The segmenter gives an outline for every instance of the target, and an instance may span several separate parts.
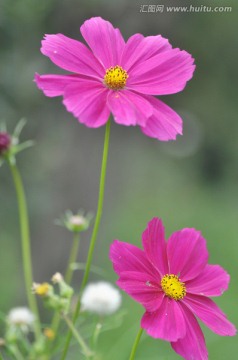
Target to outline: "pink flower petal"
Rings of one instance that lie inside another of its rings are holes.
[[[113,113],[114,119],[116,123],[128,126],[131,125],[140,125],[144,126],[147,120],[153,113],[153,108],[149,101],[148,101],[143,97],[133,92],[126,90],[119,91],[111,91],[108,95],[108,105],[112,113]]]
[[[227,320],[226,316],[212,300],[206,297],[197,295],[187,294],[183,301],[183,302],[199,319],[214,332],[219,335],[224,336],[234,336],[236,333],[236,328],[231,322]]]
[[[129,271],[134,271],[147,274],[153,277],[155,276],[156,271],[152,265],[147,258],[143,250],[131,244],[115,240],[110,247],[110,251],[109,256],[113,264],[114,271],[120,276],[122,272]]]
[[[190,228],[186,228],[172,234],[168,241],[167,248],[168,260],[170,268],[170,273],[174,274],[178,274],[182,281],[186,281],[194,278],[198,276],[204,269],[207,264],[208,258],[208,252],[206,247],[206,243],[205,239],[201,236],[200,232],[194,229]]]
[[[146,135],[150,137],[155,138],[162,141],[175,140],[177,135],[182,133],[182,120],[178,114],[168,106],[161,101],[153,97],[146,96],[146,98],[151,104],[154,108],[153,114],[147,121],[144,127],[141,127],[142,132]]]
[[[132,70],[135,66],[141,62],[146,60],[164,51],[171,49],[171,45],[169,44],[168,40],[162,37],[161,35],[144,37],[143,35],[139,34],[135,34],[129,38],[126,44],[122,56],[121,61],[121,65],[126,71]]]
[[[141,322],[141,327],[144,328],[149,335],[155,338],[158,338],[169,341],[176,341],[179,339],[184,337],[186,333],[186,325],[183,313],[180,308],[179,303],[167,297],[165,297],[160,307],[157,311],[153,312],[146,312],[143,316]]]
[[[176,93],[183,90],[187,81],[191,79],[195,68],[193,64],[193,59],[190,54],[185,51],[181,51],[178,49],[170,49],[172,50],[165,51],[149,59],[138,64],[133,70],[129,72],[129,77],[127,81],[127,86],[128,88],[144,94],[155,95],[164,95]]]
[[[63,103],[66,107],[68,111],[72,112],[76,118],[78,118],[79,122],[85,124],[86,126],[95,128],[104,125],[107,121],[109,117],[110,112],[106,105],[106,101],[108,90],[103,87],[103,85],[95,81],[84,80],[79,84],[72,84],[65,89],[64,94],[64,98]]]
[[[189,309],[185,308],[180,301],[180,305],[183,310],[184,316],[186,323],[186,335],[182,338],[175,342],[172,342],[171,345],[175,352],[182,356],[186,360],[208,360],[208,354],[205,341],[204,336],[198,323],[196,319]]]
[[[104,75],[104,70],[102,66],[89,49],[85,45],[80,42],[67,37],[61,34],[56,34],[54,35],[46,35],[42,43],[41,52],[45,55],[49,57],[53,63],[62,68],[68,71],[90,76],[102,79]]]
[[[217,265],[206,265],[203,271],[195,278],[187,282],[186,281],[186,286],[187,292],[199,295],[212,296],[220,296],[228,287],[230,276],[221,266]]]
[[[105,69],[108,69],[109,67],[119,65],[120,60],[125,44],[124,40],[119,30],[114,28],[111,23],[99,17],[94,17],[84,22],[80,29],[83,37],[90,47],[94,54],[99,60],[103,65]]]
[[[35,74],[35,79],[34,79],[39,89],[41,89],[46,96],[51,97],[60,96],[64,94],[65,89],[68,85],[76,83],[80,84],[81,79],[79,76],[75,75],[43,75]]]
[[[164,227],[161,219],[153,218],[148,224],[146,230],[143,232],[142,237],[143,246],[146,254],[149,260],[162,276],[169,272],[166,251],[166,244],[164,231]]]
[[[152,312],[159,308],[164,297],[164,293],[161,289],[159,283],[160,285],[160,278],[157,273],[157,280],[155,273],[155,277],[145,273],[129,271],[125,271],[120,274],[120,278],[117,282],[117,285],[123,290],[129,294],[132,298],[140,303],[144,306],[147,311]]]

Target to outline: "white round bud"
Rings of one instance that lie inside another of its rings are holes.
[[[117,311],[121,304],[121,296],[119,291],[114,287],[110,283],[101,281],[103,282],[93,283],[87,285],[83,293],[81,301],[82,306],[82,310],[87,311],[101,315],[109,315]]]
[[[26,307],[18,307],[11,309],[7,317],[7,321],[9,324],[10,325],[18,326],[22,328],[25,331],[32,326],[33,323],[35,319],[34,314]]]

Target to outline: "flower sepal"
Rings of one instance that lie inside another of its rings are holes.
[[[16,161],[16,155],[22,151],[32,146],[36,143],[32,140],[28,140],[22,143],[20,143],[19,138],[21,133],[23,129],[26,124],[26,120],[25,119],[21,119],[16,126],[14,130],[12,135],[8,133],[5,125],[1,123],[0,130],[0,166],[2,165],[4,161],[6,161],[12,165],[15,165]]]

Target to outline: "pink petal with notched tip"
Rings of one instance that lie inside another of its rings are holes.
[[[182,311],[183,311],[184,317],[186,324],[186,333],[184,337],[176,341],[171,343],[172,349],[186,360],[208,360],[208,354],[205,341],[204,336],[200,327],[196,319],[190,310],[180,302],[178,305],[180,306]]]
[[[179,339],[184,337],[186,333],[186,325],[183,313],[177,302],[165,296],[159,309],[153,312],[146,312],[143,316],[141,322],[141,327],[146,330],[149,335],[155,338],[159,338],[168,341],[175,341]]]
[[[144,127],[141,127],[142,132],[146,135],[150,137],[155,138],[161,141],[175,140],[177,135],[182,135],[182,120],[180,116],[171,108],[161,101],[151,96],[147,96],[146,99],[150,102],[154,109],[153,114],[147,121]]]
[[[104,69],[108,69],[109,67],[118,65],[120,58],[125,46],[125,42],[119,30],[114,28],[111,23],[105,20],[100,17],[93,17],[92,19],[86,20],[80,29],[82,35],[96,57],[97,57],[104,67]]]
[[[148,101],[143,97],[138,94],[132,92],[127,90],[121,90],[119,91],[110,91],[108,95],[107,102],[108,106],[112,113],[114,117],[116,123],[128,126],[131,125],[139,125],[144,126],[149,118],[153,112],[153,108],[149,101]]]
[[[164,297],[164,293],[161,289],[160,285],[160,277],[156,277],[143,273],[139,273],[135,271],[126,271],[121,273],[119,280],[116,282],[119,287],[130,295],[133,299],[137,301],[143,305],[147,311],[152,312],[158,309],[162,302]]]
[[[192,228],[186,228],[176,232],[174,232],[168,240],[167,251],[170,273],[174,274],[178,274],[182,282],[186,281],[194,278],[198,276],[204,269],[207,264],[208,258],[208,252],[206,246],[206,240],[202,237],[200,232]]]
[[[169,269],[168,266],[168,262],[166,252],[166,243],[165,238],[164,227],[161,219],[153,218],[148,224],[145,230],[142,235],[142,241],[145,252],[147,257],[153,265],[158,271],[162,276],[168,273]]]
[[[144,94],[153,95],[166,95],[176,93],[183,90],[186,84],[192,77],[195,67],[193,64],[194,60],[188,52],[177,49],[170,49],[172,50],[165,51],[145,61],[141,62],[129,72],[129,77],[127,81],[127,88]]]
[[[134,271],[147,274],[153,277],[156,276],[156,270],[149,261],[146,256],[143,250],[131,244],[123,242],[116,240],[114,240],[110,247],[109,256],[113,264],[114,271],[120,276],[122,272],[129,271]]]
[[[187,292],[199,295],[210,296],[218,296],[222,295],[225,290],[227,290],[229,282],[230,276],[221,266],[217,265],[210,265],[208,264],[200,274],[195,278],[186,282],[186,286]]]
[[[103,67],[97,59],[92,53],[85,45],[78,41],[67,37],[62,34],[57,34],[53,35],[46,35],[42,43],[41,52],[50,58],[52,62],[63,69],[80,74],[94,77],[95,78],[102,79],[104,75],[104,71]]]
[[[126,71],[130,71],[143,61],[144,61],[164,51],[171,49],[171,45],[169,44],[168,40],[162,37],[161,35],[144,37],[142,34],[136,34],[131,36],[126,43],[121,59],[120,64]]]
[[[214,332],[219,335],[224,336],[234,336],[236,333],[236,329],[234,325],[228,320],[227,320],[226,316],[212,300],[206,297],[192,294],[187,294],[183,301],[183,302],[191,311],[194,314],[208,327]]]
[[[72,112],[76,118],[78,118],[79,122],[85,124],[86,126],[95,128],[104,125],[107,121],[109,117],[110,112],[106,105],[107,91],[103,86],[103,85],[95,81],[86,80],[81,82],[80,84],[74,84],[67,86],[64,92],[63,97],[63,103],[66,107],[68,111]]]

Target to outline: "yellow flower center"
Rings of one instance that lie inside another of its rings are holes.
[[[45,337],[49,339],[50,340],[54,340],[55,336],[55,332],[50,328],[46,328],[45,327],[44,332]]]
[[[123,68],[118,65],[114,66],[116,67],[110,67],[110,68],[106,70],[106,73],[104,77],[104,82],[107,87],[113,90],[118,90],[122,89],[126,86],[126,82],[129,75],[127,73]]]
[[[35,294],[43,297],[46,296],[47,296],[47,295],[49,291],[50,285],[47,283],[41,283],[43,284],[38,284],[35,288]]]
[[[177,301],[184,298],[186,294],[186,288],[184,283],[179,280],[178,276],[177,276],[173,274],[167,274],[162,278],[161,283],[161,285],[162,289],[167,296]]]

